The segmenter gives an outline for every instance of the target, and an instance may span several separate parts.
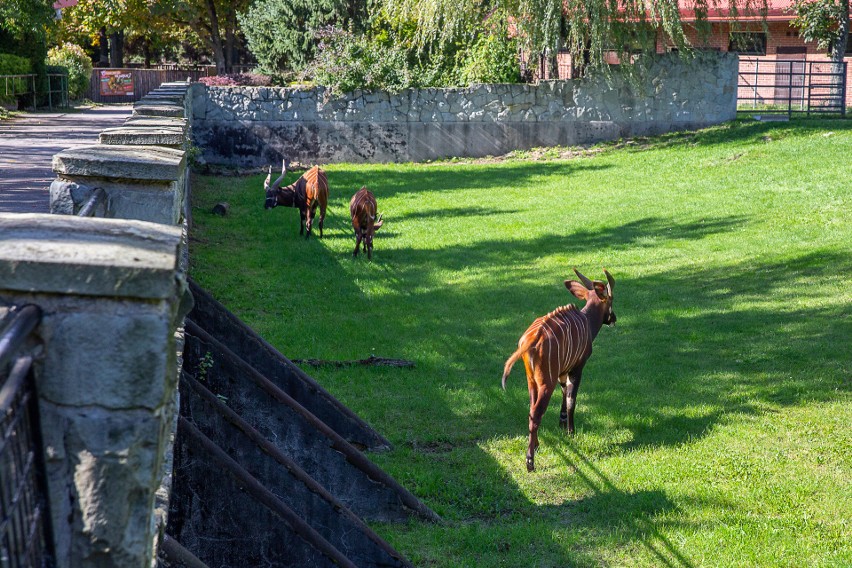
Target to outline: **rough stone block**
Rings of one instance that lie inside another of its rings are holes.
[[[182,147],[186,140],[184,128],[170,128],[130,127],[107,128],[98,135],[100,144],[117,145],[155,145],[175,147]]]
[[[53,171],[58,174],[69,176],[76,176],[141,180],[173,181],[182,177],[185,167],[185,152],[177,149],[154,146],[94,145],[65,150],[53,156]]]

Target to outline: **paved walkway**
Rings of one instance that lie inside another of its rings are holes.
[[[0,121],[0,212],[31,213],[49,213],[49,187],[55,176],[52,170],[52,156],[64,149],[98,143],[98,135],[103,129],[121,125],[133,110],[130,105],[105,105],[78,112],[25,113],[12,120]]]

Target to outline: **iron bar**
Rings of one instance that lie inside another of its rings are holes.
[[[168,562],[189,568],[208,568],[208,566],[199,559],[177,541],[165,533],[160,548],[160,553]]]
[[[83,217],[90,217],[94,215],[97,207],[103,203],[105,204],[106,192],[101,188],[97,186],[78,212],[76,216]]]
[[[29,334],[33,331],[40,321],[41,317],[41,309],[34,305],[28,304],[16,311],[0,336],[0,370],[2,370],[10,361],[19,348],[24,342]]]

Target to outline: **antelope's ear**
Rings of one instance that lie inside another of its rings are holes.
[[[265,179],[264,182],[264,190],[268,190],[270,184],[271,178],[271,174],[268,174]]]
[[[593,282],[595,290],[599,298],[603,298],[608,297],[607,288],[605,282],[595,280]]]
[[[564,283],[567,289],[576,297],[581,300],[585,301],[588,296],[588,291],[585,286],[581,283],[575,280],[566,280]]]

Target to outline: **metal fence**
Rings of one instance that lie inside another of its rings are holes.
[[[38,414],[38,401],[35,390],[32,368],[33,356],[30,335],[41,320],[41,310],[33,305],[26,305],[14,311],[7,319],[8,323],[0,334],[0,426],[0,566],[12,568],[25,567],[53,567],[52,538],[47,500],[46,481]]]
[[[103,103],[125,103],[136,102],[152,91],[159,87],[162,83],[191,80],[195,81],[210,74],[212,68],[206,67],[189,69],[149,69],[127,68],[97,68],[92,71],[89,86],[84,96],[94,102]]]
[[[847,63],[839,64],[827,61],[788,60],[754,58],[741,58],[739,66],[738,89],[738,110],[759,112],[769,114],[787,114],[789,118],[795,113],[810,115],[815,114],[833,114],[846,115]]]
[[[68,84],[67,75],[59,73],[48,73],[47,78],[47,88],[43,91],[38,89],[38,75],[34,74],[14,75],[0,75],[0,83],[3,89],[0,93],[0,101],[4,100],[8,102],[15,101],[20,97],[32,95],[33,107],[34,111],[42,98],[51,110],[54,106],[68,107]]]

